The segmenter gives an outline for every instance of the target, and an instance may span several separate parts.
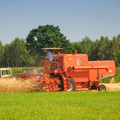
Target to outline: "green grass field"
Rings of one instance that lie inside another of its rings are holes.
[[[53,120],[102,120],[120,120],[120,91],[116,92],[107,92],[87,91],[78,91],[74,92],[45,92],[25,93],[0,93],[0,120]]]

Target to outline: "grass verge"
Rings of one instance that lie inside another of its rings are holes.
[[[55,92],[57,93],[50,92],[46,92],[26,93],[10,93],[8,94],[0,93],[0,119],[3,120],[31,120],[35,119],[42,120],[87,120],[114,120],[119,120],[120,118],[120,101],[119,103],[120,97],[120,92],[104,92],[84,91],[79,91],[74,92]]]

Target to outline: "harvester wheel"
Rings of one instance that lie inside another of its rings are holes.
[[[75,91],[76,89],[76,85],[75,81],[71,78],[68,79],[69,86],[69,90],[66,91]]]
[[[106,91],[106,86],[104,85],[99,85],[98,87],[98,91],[101,91],[102,92]]]

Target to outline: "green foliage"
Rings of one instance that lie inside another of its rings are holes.
[[[26,48],[25,44],[26,44],[24,39],[15,38],[14,41],[13,40],[11,44],[6,44],[4,47],[4,57],[3,62],[5,67],[9,67],[10,66],[14,67],[23,66],[31,66],[29,65],[33,64],[33,60],[29,54],[29,52]]]
[[[106,78],[99,81],[101,83],[110,83],[110,78]]]
[[[82,41],[81,43],[82,47],[81,52],[87,54],[89,54],[91,50],[92,42],[93,41],[89,40],[91,39],[86,36]]]
[[[3,47],[1,40],[0,43],[0,66],[4,67],[3,66],[3,62],[4,56],[3,57],[4,53],[4,45]]]
[[[17,38],[15,38],[15,39],[11,44],[10,50],[11,54],[9,55],[11,55],[11,59],[9,60],[11,60],[11,64],[14,64],[12,65],[16,67],[20,66],[23,66],[28,63],[26,62],[29,61],[29,55],[25,45],[25,40]]]
[[[10,55],[13,55],[11,54],[10,53],[10,44],[6,44],[4,47],[4,57],[3,62],[4,66],[9,67],[10,65]]]
[[[76,49],[78,53],[81,53],[82,49],[82,45],[80,41],[78,42],[72,43],[74,47],[75,51]]]
[[[99,46],[98,48],[99,42],[99,40],[97,40],[93,42],[91,47],[91,51],[89,57],[90,55],[90,59],[88,60],[98,60],[99,59],[98,56],[98,52]]]
[[[56,27],[52,25],[46,25],[44,26],[38,26],[38,28],[34,29],[31,30],[26,39],[26,42],[27,50],[29,50],[29,54],[33,59],[32,65],[30,66],[40,66],[40,61],[42,60],[41,56],[46,56],[46,53],[42,50],[40,49],[43,48],[66,48],[62,51],[65,53],[73,53],[74,49],[74,47],[66,38],[60,31],[60,30],[59,26],[56,26]]]
[[[23,68],[19,68],[21,67],[17,68],[13,67],[12,69],[12,73],[22,73],[23,72]]]
[[[52,25],[46,25],[44,26],[38,26],[38,28],[31,30],[26,39],[26,45],[28,50],[30,50],[30,54],[34,55],[33,54],[35,53],[36,55],[36,52],[40,52],[38,53],[43,54],[41,50],[41,48],[50,48],[54,47],[61,48],[69,48],[70,43],[69,40],[67,40],[65,36],[60,32],[60,28],[58,27],[59,26],[55,27]]]
[[[116,83],[120,83],[120,69],[116,69],[116,73],[114,77],[114,79]]]
[[[37,93],[39,92],[33,93],[27,93],[21,94],[23,93],[0,94],[0,119],[3,120],[7,119],[8,120],[23,120],[21,119],[28,120],[35,120],[39,119],[44,120],[71,120],[89,120],[87,119],[96,120],[103,120],[103,119],[107,120],[111,120],[111,119],[115,120],[119,120],[120,118],[119,109],[120,111],[120,101],[119,103],[120,96],[120,92],[96,92],[86,91],[82,92],[61,92],[51,93],[43,92]]]

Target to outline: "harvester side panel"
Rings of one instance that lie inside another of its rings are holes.
[[[107,66],[106,69],[99,69],[98,73],[99,75],[98,74],[99,80],[110,77],[113,77],[115,74],[115,62],[112,60],[108,60],[110,61],[90,61],[89,60],[88,65],[90,65],[94,66],[92,65],[100,67],[103,66]]]
[[[74,72],[68,72],[68,76],[72,78],[72,80],[73,78],[75,82],[88,82],[89,81],[88,77],[89,78],[88,70],[86,71],[76,72],[72,71]]]
[[[94,81],[92,80],[97,80],[98,82],[98,70],[96,69],[90,69],[89,72],[89,80]]]
[[[115,62],[112,60],[108,60],[110,61],[89,61],[88,64],[90,66],[108,66],[106,71],[105,68],[104,70],[102,69],[99,70],[99,74],[115,74]]]

